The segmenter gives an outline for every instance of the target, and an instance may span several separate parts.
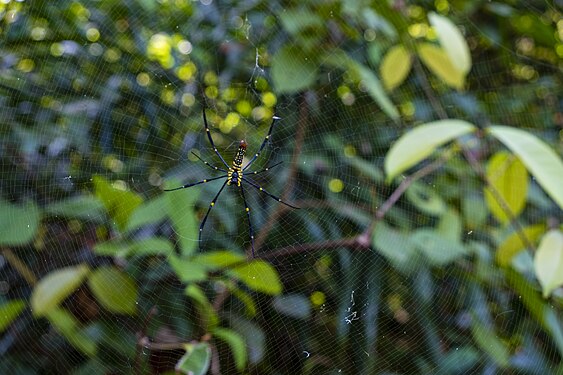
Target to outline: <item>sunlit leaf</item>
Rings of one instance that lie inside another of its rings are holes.
[[[288,45],[281,48],[272,58],[272,65],[271,72],[273,83],[277,93],[281,94],[285,93],[289,94],[301,91],[312,86],[317,77],[317,65],[312,57],[306,55],[303,50],[295,46]]]
[[[477,319],[477,315],[474,313],[472,320],[471,329],[473,337],[478,346],[498,365],[501,367],[508,367],[510,356],[508,349],[491,328],[486,327]]]
[[[0,245],[9,246],[17,246],[26,244],[33,240],[39,226],[40,218],[40,212],[38,208],[34,203],[30,202],[24,205],[15,205],[0,199]]]
[[[94,251],[99,255],[113,256],[118,257],[127,257],[135,255],[171,255],[174,251],[174,247],[172,243],[166,239],[155,237],[151,237],[140,240],[122,240],[120,239],[97,243],[94,247]]]
[[[506,224],[510,222],[510,217],[508,216],[496,197],[491,191],[492,188],[499,194],[506,203],[511,213],[516,217],[521,213],[525,206],[528,187],[528,175],[526,169],[519,159],[506,152],[499,152],[492,156],[487,165],[486,176],[492,187],[486,187],[484,191],[485,200],[490,211],[501,223]]]
[[[534,244],[546,230],[545,224],[537,224],[525,227],[524,227],[522,231],[515,231],[508,236],[498,247],[496,253],[496,259],[500,266],[506,267],[510,264],[514,256],[515,256],[527,246],[527,243],[523,242],[522,236],[525,236],[531,244]]]
[[[526,167],[528,171],[536,180],[553,200],[558,204],[559,208],[563,209],[563,162],[559,156],[544,142],[530,133],[523,130],[506,126],[497,125],[488,128],[488,132],[498,139],[519,158]]]
[[[217,327],[212,330],[213,335],[228,344],[231,350],[235,364],[236,368],[241,371],[246,367],[247,359],[247,352],[246,345],[242,337],[236,332],[232,330],[218,327]]]
[[[200,192],[199,186],[188,189],[184,189],[177,191],[165,193],[167,199],[166,206],[167,214],[171,219],[175,230],[175,234],[179,242],[182,253],[182,255],[191,255],[198,249],[199,223],[196,217],[194,206],[199,196]],[[167,189],[171,186],[178,186],[178,183],[167,183]]]
[[[112,266],[104,266],[98,268],[91,273],[88,279],[88,286],[100,304],[106,309],[113,313],[133,315],[136,313],[137,297],[137,287],[134,280],[127,274]]]
[[[168,256],[168,261],[171,267],[180,280],[185,283],[195,282],[199,281],[203,281],[207,279],[208,268],[201,264],[195,262],[190,258],[180,258],[174,255]]]
[[[471,70],[471,57],[469,48],[467,43],[460,31],[458,27],[445,17],[432,12],[428,14],[429,21],[436,31],[440,44],[453,64],[459,71],[465,75]]]
[[[261,260],[257,260],[250,263],[235,267],[227,271],[228,274],[244,283],[248,287],[256,291],[271,295],[276,295],[281,293],[282,287],[277,271],[269,264]]]
[[[59,308],[55,308],[50,310],[46,313],[46,317],[59,333],[65,337],[71,345],[72,345],[77,349],[87,356],[92,357],[96,355],[97,349],[96,343],[80,328],[79,323],[75,317],[65,309]]]
[[[0,305],[0,333],[2,333],[19,315],[25,308],[26,305],[24,301],[20,300],[12,300]]]
[[[230,251],[224,250],[226,251],[212,251],[199,254],[195,255],[192,259],[194,263],[198,263],[211,269],[218,269],[228,267],[246,261],[246,256]]]
[[[198,343],[196,344],[186,344],[186,352],[175,366],[175,370],[180,373],[188,375],[207,375],[211,361],[211,350],[208,343]]]
[[[166,195],[161,195],[147,202],[144,202],[135,209],[127,223],[126,230],[131,231],[136,230],[145,225],[158,223],[166,217],[167,209],[166,203],[167,201]]]
[[[35,316],[42,316],[52,310],[77,289],[82,283],[90,271],[87,265],[81,263],[80,265],[59,269],[48,274],[40,280],[33,290],[31,298],[31,308]]]
[[[424,65],[447,85],[458,90],[463,90],[465,83],[465,74],[456,68],[451,61],[447,53],[442,48],[430,43],[421,43],[418,47],[417,51]]]
[[[410,72],[412,65],[412,58],[410,54],[403,45],[396,45],[390,49],[383,57],[380,67],[380,75],[385,88],[390,91],[402,84]]]
[[[453,120],[443,120],[427,123],[417,127],[406,133],[394,143],[385,158],[385,171],[387,175],[387,180],[389,181],[426,158],[432,154],[436,149],[446,143],[475,130],[473,125],[465,121],[452,119]]]
[[[554,290],[563,285],[563,233],[556,229],[553,229],[546,233],[542,238],[536,252],[534,259],[534,267],[536,275],[542,287],[544,298],[547,298]]]
[[[137,194],[133,192],[119,189],[114,187],[111,183],[101,176],[94,176],[93,179],[95,194],[103,204],[110,216],[121,230],[124,230],[131,215],[134,211],[142,202],[142,198]]]

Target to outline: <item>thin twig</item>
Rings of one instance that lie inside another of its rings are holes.
[[[30,286],[34,286],[37,282],[37,278],[31,270],[11,249],[7,248],[3,248],[2,253],[8,262],[22,277]]]

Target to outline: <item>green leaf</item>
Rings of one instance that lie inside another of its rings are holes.
[[[21,300],[12,300],[0,305],[0,333],[2,333],[19,315],[25,308],[26,306],[25,302]]]
[[[277,271],[268,263],[261,260],[257,260],[247,264],[242,265],[231,269],[228,272],[229,275],[239,280],[245,284],[251,289],[260,292],[271,295],[276,295],[281,293],[282,287]]]
[[[521,235],[517,230],[508,236],[500,245],[497,249],[496,254],[496,259],[500,266],[505,267],[509,266],[514,256],[515,256],[526,247],[526,243],[522,242]],[[546,228],[545,224],[538,224],[529,226],[523,228],[522,233],[528,239],[530,243],[534,244],[539,238],[545,232]]]
[[[175,367],[176,372],[188,375],[207,375],[211,361],[211,350],[208,343],[198,343],[196,344],[185,344],[186,352],[178,362]]]
[[[439,266],[444,266],[462,257],[467,254],[465,247],[460,242],[448,240],[432,229],[420,229],[415,231],[411,239],[415,246],[417,248],[425,255],[432,265]]]
[[[487,165],[486,176],[492,187],[504,200],[515,217],[521,213],[525,206],[528,187],[528,175],[525,167],[519,159],[506,152],[499,152],[492,156]],[[486,187],[484,191],[485,200],[490,211],[501,223],[506,224],[510,223],[510,218],[503,209],[492,192],[490,187]]]
[[[450,208],[442,215],[438,224],[437,231],[438,234],[445,239],[458,243],[461,243],[461,234],[463,226],[461,219],[457,211]]]
[[[445,202],[437,192],[424,184],[415,181],[406,191],[406,196],[409,201],[421,211],[433,216],[437,216],[445,214],[447,207]]]
[[[167,256],[174,253],[174,247],[172,243],[166,239],[155,237],[151,237],[141,240],[124,240],[118,239],[99,243],[94,246],[94,251],[99,255],[121,257],[125,258],[135,255],[163,255]]]
[[[547,298],[554,290],[563,285],[563,235],[557,228],[549,231],[542,237],[534,258],[534,267],[536,275],[542,287],[544,298]]]
[[[194,263],[197,263],[205,266],[211,269],[220,269],[224,268],[244,262],[246,262],[246,256],[230,251],[212,251],[199,254],[195,255],[192,259]]]
[[[182,282],[186,283],[202,281],[206,280],[208,277],[207,273],[209,268],[204,265],[196,263],[190,258],[180,258],[174,255],[168,256],[168,261],[175,273]]]
[[[501,367],[506,368],[509,364],[510,355],[507,348],[497,336],[492,329],[486,327],[477,319],[476,314],[472,314],[472,322],[471,329],[473,337],[476,343],[483,351],[487,353],[494,362]]]
[[[481,227],[486,221],[488,213],[485,203],[482,197],[475,194],[470,194],[461,197],[462,201],[462,206],[463,218],[466,225],[470,229],[476,229]]]
[[[196,202],[200,193],[200,189],[196,187],[189,189],[184,189],[174,192],[169,192],[165,194],[167,201],[167,209],[168,215],[171,219],[179,242],[182,254],[186,256],[193,254],[198,249],[199,230],[198,232],[199,225],[194,208]],[[173,187],[179,184],[173,183]]]
[[[59,333],[61,333],[69,342],[73,346],[84,354],[90,357],[95,357],[97,350],[97,345],[84,331],[80,329],[79,324],[75,317],[70,313],[68,311],[61,308],[55,308],[50,310],[46,313],[46,317]]]
[[[50,204],[45,208],[45,212],[51,215],[58,215],[66,217],[75,218],[91,221],[100,222],[102,219],[104,212],[104,206],[97,198],[91,195],[80,195]]]
[[[465,39],[457,26],[452,23],[449,19],[430,11],[428,17],[437,34],[440,44],[457,70],[459,70],[464,76],[471,70],[471,57],[468,45]]]
[[[456,138],[474,131],[475,127],[470,123],[460,120],[451,119],[427,123],[417,127],[405,134],[395,142],[387,154],[385,160],[385,171],[387,175],[387,180],[389,181],[413,166],[430,156],[437,148],[450,141]]]
[[[35,316],[43,316],[52,310],[77,289],[82,283],[90,271],[87,265],[81,263],[80,265],[59,269],[50,273],[39,281],[32,292],[31,301],[31,308]]]
[[[273,303],[273,307],[279,312],[287,316],[298,319],[309,319],[311,314],[311,305],[309,299],[305,296],[300,294],[292,293],[294,294],[279,295],[275,297]]]
[[[311,87],[315,83],[317,76],[317,64],[312,57],[306,55],[304,51],[296,46],[287,45],[278,50],[272,59],[272,66],[271,71],[273,83],[276,90],[279,94],[289,94],[299,92]]]
[[[247,346],[249,362],[253,364],[261,362],[265,356],[266,342],[266,337],[262,328],[257,324],[252,321],[238,317],[237,315],[231,315],[229,318],[230,323],[233,328],[243,336]]]
[[[441,48],[433,44],[427,43],[422,43],[418,45],[417,51],[422,61],[426,67],[447,85],[459,91],[463,89],[465,84],[465,74],[456,68],[445,51]]]
[[[147,202],[144,202],[134,210],[126,226],[126,231],[132,231],[149,224],[155,224],[160,222],[165,219],[168,207],[166,205],[167,199],[165,195],[161,195]]]
[[[382,60],[380,67],[380,75],[385,88],[390,91],[402,84],[407,77],[412,67],[412,58],[410,54],[403,45],[396,45],[388,50]]]
[[[415,250],[414,245],[410,239],[410,235],[393,229],[381,220],[375,227],[372,240],[374,248],[393,264],[395,268],[404,273],[412,271],[414,265],[413,258]]]
[[[100,176],[94,176],[93,179],[94,188],[96,197],[98,197],[120,230],[124,230],[132,213],[143,201],[139,195],[133,192],[114,187],[104,178]]]
[[[217,327],[212,330],[213,335],[218,338],[227,343],[231,349],[236,367],[238,371],[242,371],[246,367],[247,357],[247,351],[245,343],[242,337],[236,332],[232,330],[218,327]]]
[[[245,305],[247,317],[253,318],[257,312],[257,308],[255,303],[252,297],[247,293],[243,291],[235,285],[229,285],[229,289],[232,295],[241,301]]]
[[[32,241],[36,234],[40,221],[40,212],[38,208],[32,201],[24,205],[14,205],[0,199],[0,246],[17,246],[24,245]]]
[[[293,10],[289,9],[279,13],[279,17],[284,28],[290,34],[295,35],[306,30],[306,29],[310,29],[318,33],[319,29],[323,28],[323,19],[316,14],[312,12],[305,9]]]
[[[106,309],[111,312],[119,314],[135,315],[137,302],[137,287],[133,279],[127,274],[112,266],[104,266],[98,268],[92,272],[88,279],[88,286],[100,304]]]
[[[510,127],[497,125],[488,128],[488,132],[498,139],[519,158],[526,167],[529,173],[534,176],[536,180],[553,200],[558,204],[559,208],[563,209],[563,162],[551,148],[541,140],[526,131]]]
[[[185,289],[185,294],[189,297],[194,300],[199,312],[200,318],[205,329],[211,329],[218,326],[219,322],[219,319],[215,310],[207,297],[203,291],[195,284],[189,284]]]

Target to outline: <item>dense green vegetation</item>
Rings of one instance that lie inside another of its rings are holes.
[[[563,374],[563,237],[561,224],[563,201],[563,164],[561,160],[563,18],[555,3],[542,1],[250,1],[129,0],[121,1],[0,1],[0,373],[35,374],[151,374],[155,373],[268,374]],[[206,139],[202,116],[205,107],[216,146],[230,163],[239,140],[245,138],[252,153],[262,143],[274,116],[280,117],[255,169],[284,163],[255,178],[264,189],[301,208],[297,211],[278,203],[249,186],[247,191],[257,254],[252,258],[247,218],[238,189],[228,188],[216,202],[198,244],[199,226],[221,184],[210,183],[172,193],[162,190],[220,175],[197,159],[221,165]]]

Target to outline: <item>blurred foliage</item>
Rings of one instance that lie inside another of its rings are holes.
[[[563,19],[557,3],[538,1],[252,1],[60,0],[56,2],[4,0],[0,8],[0,373],[43,374],[211,373],[302,374],[469,373],[543,374],[563,372],[561,191],[561,84]],[[286,212],[270,201],[253,200],[253,227],[264,234],[257,259],[248,258],[248,229],[234,191],[224,191],[206,228],[204,251],[197,251],[197,228],[214,192],[206,186],[164,194],[162,188],[205,179],[211,171],[189,151],[210,159],[214,156],[206,143],[200,112],[205,106],[216,144],[222,151],[241,138],[259,146],[275,114],[283,118],[283,127],[275,128],[269,159],[286,163],[259,182],[303,209]],[[406,182],[409,188],[379,217],[386,202]]]

